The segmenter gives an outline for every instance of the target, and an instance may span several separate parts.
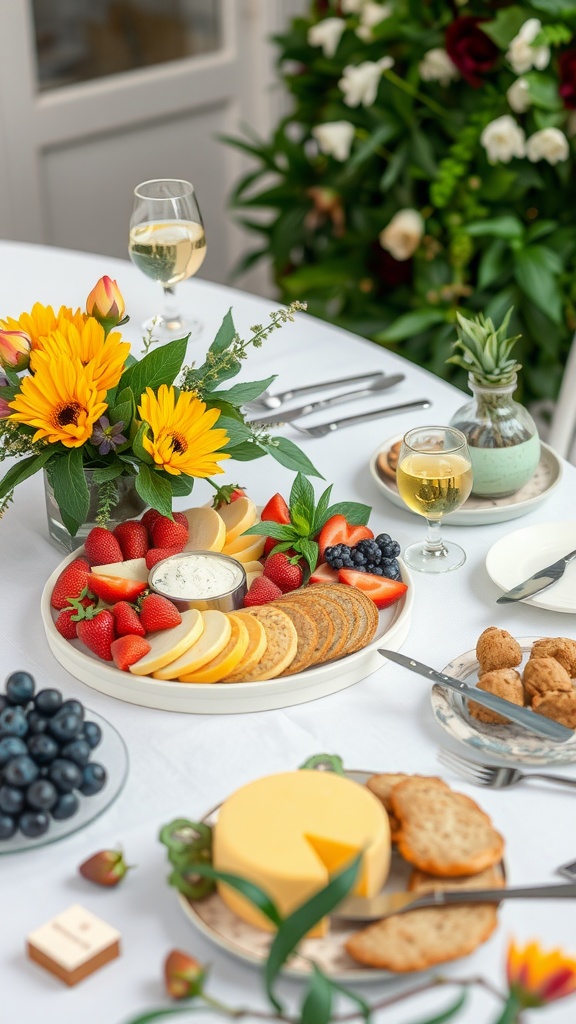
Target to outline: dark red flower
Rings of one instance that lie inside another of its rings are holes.
[[[447,53],[466,81],[474,88],[478,88],[483,85],[484,77],[493,67],[499,55],[498,47],[478,26],[482,19],[469,16],[464,16],[457,19],[448,26],[445,39]]]
[[[413,260],[409,259],[401,261],[397,261],[386,251],[382,248],[379,242],[375,242],[370,249],[367,265],[369,271],[375,278],[378,291],[386,293],[411,282],[413,274]]]
[[[559,58],[560,80],[559,93],[562,98],[564,106],[569,109],[576,109],[576,50],[570,50],[563,53]]]

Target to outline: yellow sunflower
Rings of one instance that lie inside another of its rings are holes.
[[[226,453],[217,453],[230,439],[224,429],[212,429],[220,414],[218,409],[206,410],[206,405],[190,392],[181,392],[176,400],[174,388],[161,385],[156,396],[151,388],[147,388],[140,400],[139,412],[141,419],[151,427],[152,438],[143,438],[143,444],[158,467],[174,475],[183,474],[194,477],[208,477],[223,472],[217,461],[231,457]]]
[[[19,392],[9,405],[12,410],[9,420],[37,428],[32,441],[45,440],[51,443],[61,442],[67,448],[80,447],[90,438],[94,424],[106,410],[105,393],[95,386],[90,370],[82,366],[78,360],[71,360],[68,355],[63,353],[49,362],[41,360],[35,373],[22,379]]]
[[[30,336],[33,349],[42,347],[42,341],[53,331],[67,323],[73,323],[80,331],[86,318],[79,308],[74,311],[70,308],[61,306],[56,315],[52,306],[45,306],[40,303],[35,303],[30,312],[22,313],[18,319],[10,317],[0,321],[0,328],[11,330],[22,330]]]
[[[33,351],[30,365],[34,374],[42,361],[48,364],[61,353],[66,353],[69,358],[78,359],[81,364],[90,369],[93,379],[99,390],[105,392],[116,385],[121,377],[130,348],[130,343],[122,341],[122,335],[118,332],[110,332],[107,337],[105,331],[98,321],[90,317],[79,325],[72,321],[61,320],[57,328],[41,341],[41,346]]]

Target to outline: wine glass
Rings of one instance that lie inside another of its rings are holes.
[[[202,328],[201,322],[179,313],[175,300],[174,285],[197,273],[206,256],[206,240],[202,219],[193,185],[189,181],[174,179],[157,179],[141,183],[134,189],[134,201],[130,223],[129,254],[132,261],[146,275],[161,284],[164,291],[164,311],[144,322],[143,328],[156,341],[167,341],[187,335],[197,336]]]
[[[464,551],[458,544],[445,542],[441,535],[441,522],[444,517],[459,508],[470,495],[473,480],[470,456],[465,435],[455,428],[440,426],[425,426],[413,429],[404,436],[399,454],[396,478],[399,494],[408,507],[427,519],[428,529],[425,541],[413,544],[404,551],[403,558],[410,567],[422,572],[437,573],[453,570],[462,565],[467,557]]]

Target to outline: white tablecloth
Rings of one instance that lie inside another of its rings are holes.
[[[258,972],[220,951],[196,933],[182,915],[173,892],[166,886],[167,865],[157,837],[159,826],[176,816],[198,817],[237,786],[263,774],[292,769],[315,752],[339,752],[348,767],[445,775],[455,787],[479,800],[506,839],[510,883],[552,882],[556,866],[576,857],[575,795],[557,788],[525,784],[506,791],[479,791],[439,768],[435,755],[446,738],[432,718],[427,683],[390,664],[352,687],[324,699],[282,710],[239,716],[199,716],[161,712],[118,702],[86,687],[61,668],[48,649],[38,610],[42,586],[63,555],[48,543],[41,475],[18,487],[15,500],[0,524],[1,607],[0,638],[3,673],[28,668],[42,686],[57,686],[112,721],[124,737],[130,753],[130,774],[124,793],[106,813],[86,829],[60,842],[18,855],[0,856],[0,1018],[3,1024],[122,1024],[138,1011],[163,1004],[162,963],[170,948],[180,948],[211,964],[210,990],[232,1004],[265,1008]],[[250,356],[242,375],[249,380],[277,372],[281,387],[372,369],[403,370],[407,379],[392,392],[369,399],[373,407],[423,397],[433,400],[433,409],[356,426],[321,439],[308,439],[289,431],[334,488],[333,500],[356,499],[372,504],[374,528],[391,533],[403,546],[423,535],[423,521],[385,501],[366,468],[371,452],[388,437],[424,422],[446,422],[464,399],[461,393],[427,372],[345,332],[301,314]],[[518,636],[574,635],[574,618],[524,605],[496,607],[498,592],[483,567],[486,553],[497,539],[520,526],[571,519],[576,499],[576,470],[566,464],[562,481],[548,501],[519,521],[479,527],[445,527],[446,534],[465,546],[468,561],[461,570],[438,577],[415,574],[415,601],[410,633],[403,650],[439,668],[471,647],[484,627],[496,623]],[[124,333],[136,345],[142,320],[159,306],[159,291],[128,262],[16,243],[0,243],[0,314],[17,316],[35,302],[81,306],[97,279],[105,273],[118,279],[131,320]],[[25,934],[77,901],[122,931],[122,957],[70,990],[24,957]],[[537,936],[546,947],[559,945],[576,954],[575,912],[571,904],[515,902],[502,905],[499,930],[473,956],[442,971],[453,978],[484,974],[502,986],[505,949],[511,934],[522,942]],[[264,322],[274,303],[206,282],[192,280],[176,290],[182,302],[194,307],[206,326],[201,338],[189,347],[189,361],[200,358],[229,306],[242,337],[251,324]],[[102,890],[81,879],[76,866],[94,851],[122,844],[129,863],[138,865],[117,890]],[[227,479],[240,482],[261,503],[277,490],[287,494],[294,475],[269,458],[227,467]],[[446,992],[423,997],[378,1016],[390,1024],[416,1019],[450,999]],[[475,991],[459,1021],[480,1024],[494,1020],[498,1004],[487,994]],[[537,1015],[551,1024],[574,1020],[575,1002],[569,1000]],[[370,1000],[382,999],[391,986],[380,981],[362,989]],[[298,982],[283,982],[280,988],[290,1005],[302,991]],[[195,504],[207,500],[209,487],[200,483],[193,492]],[[194,1021],[215,1020],[212,1014],[198,1013]],[[358,405],[341,407],[342,416],[357,411]]]

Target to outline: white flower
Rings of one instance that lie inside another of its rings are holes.
[[[489,163],[508,163],[514,157],[525,157],[525,133],[510,115],[504,115],[490,122],[484,129],[481,135],[480,140],[487,152]]]
[[[361,9],[360,14],[360,24],[356,30],[356,35],[366,42],[370,42],[373,37],[372,29],[383,21],[391,16],[393,12],[391,4],[380,4],[367,0]]]
[[[348,14],[354,14],[359,13],[364,4],[367,0],[342,0],[341,7],[343,13]]]
[[[346,22],[343,18],[331,17],[325,19],[310,27],[308,31],[307,38],[309,45],[314,46],[321,46],[325,57],[332,58],[337,50],[342,35],[346,26]]]
[[[566,137],[562,131],[554,127],[549,127],[536,132],[529,137],[526,143],[526,155],[531,162],[537,162],[545,159],[549,164],[554,165],[567,159],[569,155],[569,145]]]
[[[535,17],[526,21],[512,41],[506,54],[506,58],[511,65],[516,74],[520,75],[534,68],[542,70],[548,66],[550,58],[550,50],[547,45],[533,46],[532,43],[541,30],[541,21]]]
[[[344,68],[343,75],[338,84],[344,95],[344,102],[352,108],[360,105],[371,106],[375,101],[379,83],[383,72],[389,69],[395,64],[391,57],[387,56],[376,62],[366,61],[355,66],[349,65]]]
[[[418,247],[424,232],[424,222],[422,216],[415,209],[401,209],[396,213],[385,229],[380,232],[379,239],[381,246],[391,254],[395,260],[401,261],[409,259]]]
[[[446,51],[442,47],[437,47],[426,52],[418,67],[420,78],[424,81],[439,81],[443,86],[447,86],[451,80],[459,78],[459,72]]]
[[[531,98],[528,80],[520,77],[509,87],[506,94],[509,104],[512,110],[517,113],[524,113],[531,107]]]
[[[328,122],[315,126],[311,131],[317,142],[322,153],[333,156],[336,160],[343,161],[348,159],[355,131],[354,126],[349,122],[343,121]]]

